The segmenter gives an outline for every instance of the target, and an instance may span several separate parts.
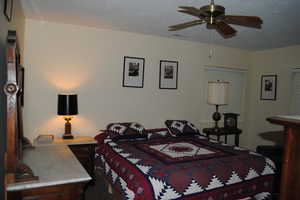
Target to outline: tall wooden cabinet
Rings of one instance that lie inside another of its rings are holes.
[[[299,200],[300,198],[300,139],[300,116],[280,116],[276,117],[271,117],[266,119],[272,123],[284,126],[285,145],[284,146],[284,157],[282,167],[281,181],[280,192],[280,200]]]

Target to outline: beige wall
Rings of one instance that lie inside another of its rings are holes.
[[[207,106],[203,92],[206,84],[203,80],[205,66],[222,66],[236,68],[247,69],[250,62],[249,52],[237,49],[213,46],[213,57],[210,61],[208,57],[210,46],[206,44],[124,32],[70,25],[38,21],[27,19],[26,23],[25,42],[25,64],[26,68],[25,87],[26,92],[25,99],[24,121],[25,135],[31,139],[35,138],[39,134],[52,134],[62,136],[64,125],[64,120],[56,115],[57,94],[61,92],[75,92],[79,94],[79,115],[72,120],[74,135],[89,135],[94,136],[98,129],[103,129],[107,123],[119,121],[139,121],[147,128],[164,127],[163,122],[167,119],[187,119],[198,125],[203,118],[203,108]],[[144,88],[122,88],[123,56],[145,57],[145,67]],[[179,61],[179,71],[178,90],[158,90],[159,68],[160,59],[174,60]]]
[[[267,144],[282,143],[283,139],[282,134],[274,133],[267,133],[274,131],[283,130],[281,126],[273,125],[266,121],[266,118],[275,115],[289,114],[291,99],[291,88],[292,84],[291,68],[300,67],[300,46],[292,46],[290,47],[256,52],[251,54],[251,65],[248,72],[249,77],[248,80],[248,85],[246,113],[247,113],[245,124],[247,124],[245,131],[246,135],[243,139],[248,140],[244,142],[245,146],[253,149],[258,145]],[[266,74],[275,74],[278,76],[277,89],[277,101],[264,101],[260,100],[260,90],[261,76]]]
[[[26,88],[24,120],[25,135],[31,139],[40,134],[53,134],[59,136],[63,133],[64,121],[56,115],[56,108],[57,94],[61,92],[75,92],[79,94],[79,115],[72,120],[74,135],[95,135],[96,130],[105,128],[106,123],[118,121],[137,121],[143,123],[147,128],[164,127],[164,119],[186,119],[190,120],[202,128],[208,126],[203,108],[207,106],[204,92],[204,68],[208,66],[220,66],[247,70],[248,77],[245,107],[246,114],[245,121],[239,123],[243,130],[241,137],[241,145],[253,149],[258,145],[265,144],[272,144],[281,140],[281,136],[274,133],[264,133],[276,130],[281,130],[281,127],[269,124],[264,118],[278,114],[288,114],[290,101],[291,77],[291,69],[300,66],[299,46],[250,53],[246,51],[192,42],[138,34],[79,26],[53,23],[27,19],[26,23],[25,44]],[[144,88],[122,88],[123,56],[145,57],[145,69]],[[179,61],[179,85],[178,90],[158,90],[159,64],[160,59],[175,60]],[[278,74],[277,101],[260,101],[260,80],[262,74]],[[213,59],[208,59],[209,48],[213,48]]]

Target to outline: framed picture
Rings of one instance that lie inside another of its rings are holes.
[[[9,22],[12,20],[13,8],[13,0],[4,0],[4,14]]]
[[[125,56],[124,59],[123,78],[123,87],[130,87],[139,88],[143,88],[144,82],[144,67],[145,59],[143,58],[131,57]]]
[[[277,75],[262,75],[261,80],[261,100],[276,100],[277,81]]]
[[[161,60],[160,63],[160,71],[159,88],[162,89],[177,89],[178,75],[178,63],[177,61],[173,61]]]

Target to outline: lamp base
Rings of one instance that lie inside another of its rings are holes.
[[[65,134],[61,137],[64,139],[74,139],[74,136],[71,134]]]
[[[71,117],[65,117],[66,122],[65,125],[65,132],[62,138],[65,139],[72,139],[74,138],[71,132],[71,122],[70,124]]]
[[[218,111],[218,109],[219,105],[216,105],[216,112],[214,112],[212,117],[215,122],[215,123],[214,127],[212,127],[214,130],[214,132],[219,132],[220,130],[219,126],[218,125],[218,121],[221,119],[221,115]]]

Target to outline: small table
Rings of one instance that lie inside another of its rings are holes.
[[[225,143],[227,143],[227,135],[235,135],[235,145],[238,146],[239,146],[239,136],[242,132],[242,130],[237,128],[235,129],[219,128],[218,131],[214,128],[204,128],[202,131],[206,134],[209,139],[210,134],[211,135],[216,135],[217,137],[218,142],[220,140],[220,136],[224,135],[225,137]]]

